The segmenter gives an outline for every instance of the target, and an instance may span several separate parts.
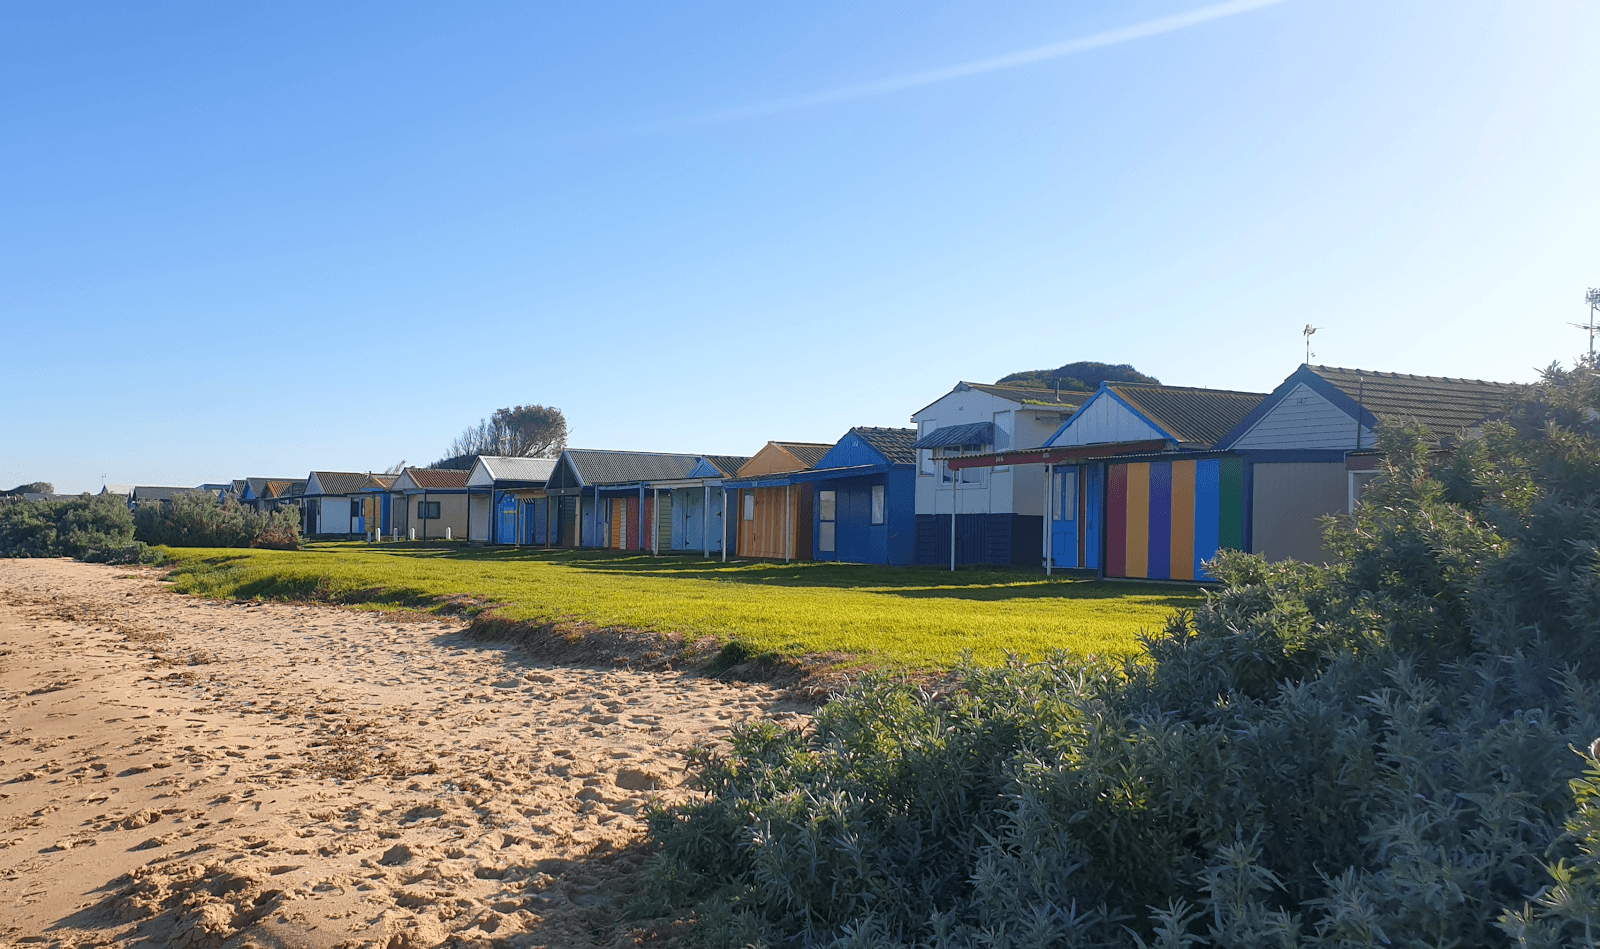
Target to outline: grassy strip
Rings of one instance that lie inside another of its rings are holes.
[[[406,545],[317,544],[303,551],[170,549],[179,592],[241,598],[334,599],[386,608],[436,609],[451,601],[494,605],[495,615],[506,620],[624,627],[739,643],[747,654],[800,655],[846,653],[885,667],[946,668],[968,650],[980,662],[997,663],[1010,651],[1035,658],[1063,648],[1080,654],[1123,655],[1138,651],[1137,633],[1159,627],[1171,610],[1195,606],[1204,594],[1184,587],[1087,582],[1010,570],[965,570],[955,574],[928,568],[893,568],[819,563],[715,562],[586,551],[507,549],[429,548]]]

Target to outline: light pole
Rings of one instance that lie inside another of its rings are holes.
[[[1586,300],[1590,310],[1590,316],[1587,324],[1573,324],[1588,331],[1589,338],[1589,354],[1592,360],[1595,352],[1595,333],[1600,327],[1596,323],[1597,310],[1600,310],[1600,288],[1589,288],[1586,294]]]

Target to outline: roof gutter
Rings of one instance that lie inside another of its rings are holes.
[[[1168,450],[1169,443],[1165,440],[1147,440],[1145,441],[1084,446],[1048,447],[953,457],[944,459],[951,469],[960,469],[1006,465],[1055,464],[1064,462],[1085,461],[1122,455],[1155,453]]]

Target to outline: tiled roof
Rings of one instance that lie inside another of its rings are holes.
[[[267,498],[280,498],[303,494],[306,483],[305,479],[271,479],[266,481],[262,490],[258,492],[258,497]]]
[[[1111,383],[1107,387],[1187,447],[1211,448],[1236,426],[1252,410],[1266,398],[1266,394],[1236,391],[1137,383]]]
[[[963,383],[971,388],[1014,401],[1029,404],[1047,403],[1070,409],[1078,407],[1094,393],[1070,389],[1061,389],[1058,400],[1055,388],[1028,387],[974,383]]]
[[[916,460],[915,450],[912,446],[917,437],[916,429],[869,427],[854,427],[850,430],[886,458],[893,464],[915,464]]]
[[[372,488],[387,488],[392,486],[396,476],[375,476],[367,473],[353,472],[315,471],[311,473],[316,477],[323,494],[332,496],[354,494]]]
[[[1321,366],[1307,366],[1309,370],[1335,386],[1385,423],[1414,420],[1429,428],[1437,436],[1447,436],[1475,425],[1504,410],[1519,387],[1514,384],[1444,377],[1431,377]]]
[[[547,481],[558,459],[499,456],[479,456],[479,461],[484,464],[490,476],[497,481],[543,482]]]
[[[574,449],[570,449],[565,453],[587,485],[620,484],[644,481],[662,481],[687,478],[703,455]]]
[[[773,442],[773,444],[781,448],[802,464],[804,468],[812,468],[834,446],[830,444],[820,443],[781,442]]]
[[[706,455],[706,460],[728,477],[733,477],[742,466],[750,461],[750,457],[713,455]]]
[[[404,472],[419,488],[440,490],[465,488],[471,471],[459,469],[444,469],[409,467]],[[392,487],[394,482],[392,481],[384,487]]]

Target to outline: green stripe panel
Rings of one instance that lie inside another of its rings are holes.
[[[1243,550],[1244,505],[1243,488],[1243,459],[1225,458],[1220,461],[1218,548]]]

